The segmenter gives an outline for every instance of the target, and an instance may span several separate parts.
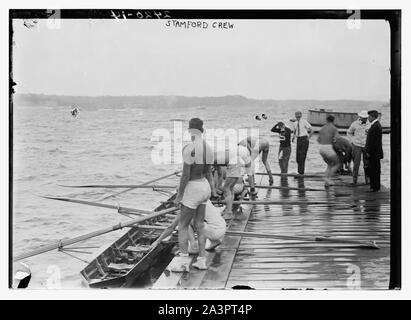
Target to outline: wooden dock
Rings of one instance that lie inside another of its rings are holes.
[[[229,230],[274,234],[278,235],[315,237],[322,236],[348,240],[375,240],[380,248],[372,249],[349,243],[339,243],[296,240],[265,239],[248,237],[226,236],[224,242],[215,251],[207,254],[208,271],[201,271],[191,268],[190,272],[176,273],[165,271],[153,286],[153,289],[230,289],[234,288],[269,289],[388,289],[390,270],[390,192],[385,187],[378,193],[367,192],[370,186],[361,185],[350,187],[351,177],[340,176],[333,187],[325,190],[321,180],[306,178],[275,178],[275,185],[279,186],[300,188],[299,190],[281,189],[259,189],[258,200],[282,201],[282,205],[246,205],[244,219],[230,221]],[[327,201],[334,205],[309,205],[310,201]],[[304,188],[323,188],[324,191],[303,191]],[[298,204],[286,204],[297,200],[303,202]],[[335,206],[336,201],[342,205]]]

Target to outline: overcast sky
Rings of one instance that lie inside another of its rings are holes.
[[[361,29],[349,29],[344,20],[231,20],[235,27],[229,30],[213,29],[210,20],[205,20],[210,26],[206,29],[190,29],[167,27],[166,20],[62,20],[60,30],[49,29],[43,19],[33,28],[26,28],[21,20],[15,20],[14,25],[14,75],[17,93],[35,93],[77,95],[161,95],[214,96],[238,94],[253,98],[294,99],[340,99],[389,100],[390,80],[389,66],[390,60],[390,47],[389,24],[384,21],[361,21]]]

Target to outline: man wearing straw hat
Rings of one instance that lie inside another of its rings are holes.
[[[362,111],[358,113],[359,118],[351,124],[347,132],[347,135],[351,141],[352,145],[353,169],[353,185],[357,185],[359,169],[362,156],[363,163],[365,182],[367,184],[369,183],[368,168],[368,159],[366,156],[365,148],[367,136],[367,132],[369,128],[368,116],[368,112],[366,110],[362,110]]]

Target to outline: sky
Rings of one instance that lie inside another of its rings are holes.
[[[351,99],[388,101],[390,93],[390,43],[389,26],[386,21],[360,20],[360,28],[354,28],[344,20],[235,20],[227,21],[234,25],[232,29],[212,29],[212,20],[200,20],[208,23],[208,29],[167,27],[167,20],[114,20],[61,20],[60,29],[49,28],[46,20],[40,20],[34,28],[25,27],[22,20],[14,20],[13,67],[17,93],[33,93],[94,96],[103,95],[169,95],[204,96],[243,95],[250,98],[263,99]]]

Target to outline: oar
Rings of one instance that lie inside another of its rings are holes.
[[[366,247],[368,248],[379,249],[375,241],[370,241],[348,240],[335,238],[331,237],[321,236],[316,237],[294,236],[290,236],[271,234],[247,232],[229,231],[225,233],[228,235],[247,237],[265,238],[272,239],[294,240],[309,241],[322,242],[339,243],[354,244]]]
[[[107,199],[118,196],[119,195],[133,190],[137,188],[136,185],[135,187],[131,187],[124,190],[108,196],[102,198],[98,201],[108,200]],[[140,185],[149,185],[160,180],[162,180],[170,177],[176,175],[182,171],[177,171],[173,173],[147,182]]]
[[[350,205],[346,203],[336,203],[325,201],[290,201],[286,200],[280,201],[262,200],[254,201],[244,200],[239,201],[235,201],[231,202],[234,204],[257,205],[305,205],[330,206],[342,206],[346,209],[352,209],[358,206]],[[219,205],[225,205],[225,200],[218,201],[220,200],[212,200],[211,203]],[[173,203],[172,201],[163,201],[160,203],[164,204]]]
[[[75,203],[92,206],[105,208],[112,209],[116,209],[119,213],[142,214],[149,214],[153,212],[151,211],[144,210],[132,208],[119,206],[108,204],[106,204],[84,200],[69,198],[62,197],[44,196],[39,196],[46,199],[48,199],[62,201],[73,203]]]
[[[287,240],[309,241],[312,242],[323,242],[338,243],[355,244],[367,248],[378,249],[380,248],[375,241],[348,240],[322,236],[316,237],[294,236],[279,235],[275,234],[261,233],[250,232],[230,231],[226,231],[225,235],[232,236],[236,236],[256,238],[278,239]],[[150,229],[163,230],[167,227],[148,225],[141,225],[140,228],[146,229]]]
[[[272,173],[273,176],[291,177],[311,178],[322,178],[325,176],[318,174],[303,174],[289,173],[285,174],[281,173]],[[268,175],[268,173],[264,172],[261,172],[257,173],[254,174],[258,175]]]
[[[179,210],[178,208],[174,207],[156,212],[152,212],[142,217],[137,218],[131,221],[124,223],[119,223],[110,227],[98,230],[84,235],[69,239],[65,240],[61,240],[56,243],[50,244],[29,252],[18,255],[13,258],[13,263],[14,262],[34,256],[57,249],[60,249],[67,246],[92,238],[114,231],[119,230],[123,228],[130,227],[145,221],[151,219]]]
[[[128,184],[120,185],[122,184],[117,185],[113,184],[101,184],[79,185],[62,185],[58,184],[58,186],[70,188],[114,188],[128,188],[157,189],[155,188],[162,189],[160,188],[167,189],[175,189],[179,186],[173,185],[175,186],[169,185],[142,185]],[[274,186],[256,185],[255,188],[268,189],[279,189],[286,190],[309,191],[325,191],[324,189],[306,188],[288,187],[278,186]],[[245,187],[250,187],[250,185],[245,185]]]
[[[239,204],[260,205],[324,205],[328,206],[333,205],[340,205],[345,203],[334,203],[326,201],[290,201],[284,200],[280,201],[264,200],[251,201],[247,200],[242,200],[240,201],[233,201],[233,204]],[[212,201],[213,203],[218,204],[225,204],[225,201]]]
[[[58,186],[70,188],[106,188],[108,189],[113,188],[111,189],[120,188],[133,188],[137,189],[140,188],[145,189],[149,189],[153,188],[153,189],[158,188],[169,189],[167,188],[174,189],[178,187],[176,185],[172,186],[173,185],[143,185],[129,184],[125,184],[121,185],[121,184],[117,185],[113,184],[99,184],[79,185],[64,185],[58,184]]]
[[[305,191],[320,191],[324,192],[326,190],[324,189],[306,188],[289,187],[277,186],[267,186],[263,185],[259,186],[256,185],[255,187],[258,188],[256,187],[263,189],[273,189],[288,190]],[[250,185],[245,185],[245,187],[250,187]]]

